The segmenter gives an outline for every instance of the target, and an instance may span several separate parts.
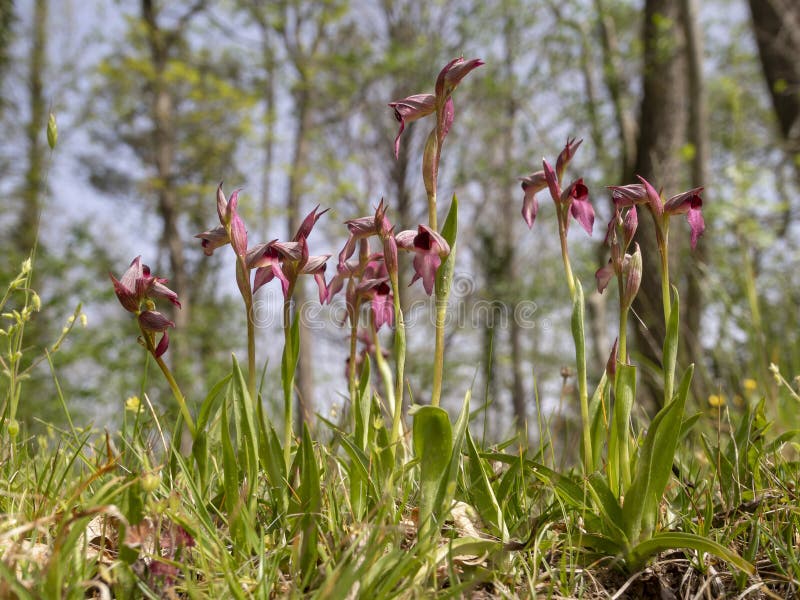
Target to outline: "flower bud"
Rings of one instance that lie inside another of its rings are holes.
[[[427,139],[423,155],[423,165],[422,169],[423,179],[426,191],[429,197],[432,195],[436,187],[436,164],[437,138],[435,129],[432,130]]]
[[[623,298],[622,303],[624,307],[630,307],[640,288],[642,277],[642,258],[639,245],[635,243],[635,252],[631,255],[626,255],[623,267],[623,275],[624,279],[623,288]]]
[[[624,240],[626,250],[629,247],[632,241],[638,227],[638,216],[637,207],[634,205],[628,209],[623,222]]]

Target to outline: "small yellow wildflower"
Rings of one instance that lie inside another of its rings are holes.
[[[134,395],[126,399],[125,406],[126,410],[137,413],[143,410],[141,402],[138,396]]]
[[[88,324],[88,319],[85,313],[81,313],[79,319],[80,317],[80,322],[83,327],[86,327]]]
[[[749,378],[745,378],[742,382],[743,387],[746,391],[751,392],[755,391],[757,388],[757,383],[755,379]]]
[[[724,396],[720,394],[713,394],[708,397],[708,402],[712,407],[716,407],[725,406],[726,400]]]

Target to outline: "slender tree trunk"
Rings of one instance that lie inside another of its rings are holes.
[[[189,280],[185,255],[184,243],[179,230],[180,208],[174,183],[174,167],[176,144],[174,124],[175,116],[174,99],[167,83],[165,74],[169,58],[170,46],[173,38],[159,26],[157,13],[152,0],[142,0],[142,17],[147,27],[147,39],[154,71],[151,107],[154,128],[152,141],[154,158],[156,195],[158,211],[162,219],[162,233],[160,243],[167,255],[170,271],[170,284],[181,300],[182,309],[173,309],[171,315],[178,331],[186,331],[190,318],[191,305]],[[174,365],[181,367],[188,364],[188,349],[181,336],[175,336],[171,346],[171,354]]]
[[[800,186],[800,4],[795,0],[749,0],[750,9],[764,75],[782,136],[785,142],[787,152],[794,165],[797,182]]]
[[[698,25],[696,0],[681,0],[682,23],[686,40],[686,49],[688,73],[688,88],[689,108],[687,137],[695,151],[691,163],[691,187],[706,186],[710,183],[708,169],[709,151],[708,113],[703,73],[703,37]],[[704,352],[702,346],[702,308],[705,303],[702,287],[703,274],[702,267],[707,255],[705,242],[701,238],[692,256],[691,263],[687,265],[687,282],[681,305],[681,339],[685,341],[681,348],[684,364],[694,363],[697,367],[692,383],[692,390],[696,398],[707,397],[711,389],[707,369],[702,368],[704,361]]]
[[[636,174],[645,177],[657,187],[671,192],[681,185],[681,171],[680,150],[685,140],[687,109],[685,103],[687,84],[685,38],[681,25],[680,0],[646,0],[643,38],[644,50],[643,97],[641,102],[636,158],[633,170],[625,179],[634,182]],[[636,338],[638,351],[648,360],[656,364],[661,364],[661,348],[665,332],[661,293],[660,262],[652,219],[643,214],[639,221],[637,240],[641,247],[643,262],[643,280],[634,308],[646,326],[637,325]],[[662,385],[658,378],[644,376],[642,380],[645,404],[650,406],[651,411],[658,408],[662,401]]]
[[[36,241],[38,222],[41,211],[44,180],[45,147],[43,138],[46,121],[46,104],[43,88],[44,71],[46,64],[46,56],[48,0],[36,0],[34,8],[33,28],[28,78],[30,119],[26,126],[27,148],[27,162],[19,222],[14,236],[16,249],[23,255],[28,255]]]
[[[302,221],[301,202],[303,183],[308,167],[309,136],[311,123],[310,89],[301,71],[301,80],[298,85],[299,89],[294,95],[297,127],[292,154],[289,176],[286,205],[288,217],[288,239],[294,236]],[[298,282],[294,292],[295,311],[294,318],[300,318],[300,346],[296,378],[297,386],[297,408],[295,412],[298,423],[297,431],[302,431],[302,422],[310,422],[313,414],[314,406],[313,357],[311,346],[310,332],[305,325],[303,318],[304,306],[309,297],[306,291],[306,278],[301,278]]]

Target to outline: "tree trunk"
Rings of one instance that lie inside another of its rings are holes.
[[[155,178],[152,184],[156,192],[158,212],[162,219],[161,247],[166,252],[170,271],[170,285],[181,300],[182,309],[171,308],[171,316],[177,331],[186,331],[190,320],[191,307],[189,281],[182,237],[179,228],[181,212],[174,184],[174,167],[176,144],[174,125],[175,114],[174,99],[165,78],[171,43],[175,39],[159,26],[157,12],[151,0],[142,0],[142,17],[147,27],[147,37],[154,73],[151,94],[151,116],[153,120],[153,149]],[[181,335],[173,337],[171,348],[172,362],[178,369],[188,365],[188,349]]]
[[[710,183],[708,169],[709,151],[708,113],[703,73],[703,38],[698,26],[696,0],[681,0],[682,23],[685,37],[688,73],[688,91],[689,105],[687,138],[694,150],[691,162],[691,176],[690,187],[706,186]],[[707,257],[706,246],[701,237],[687,267],[687,282],[681,305],[681,338],[684,342],[680,347],[684,365],[694,363],[697,367],[692,383],[692,392],[697,399],[707,397],[712,388],[707,369],[703,368],[704,358],[702,327],[703,321],[701,308],[705,303],[702,287],[703,278],[702,265]]]
[[[286,204],[288,219],[288,240],[294,236],[302,221],[301,202],[304,178],[308,169],[308,139],[311,123],[310,89],[302,72],[298,68],[301,80],[298,84],[298,90],[294,95],[297,124],[289,176]],[[296,377],[297,387],[297,408],[295,412],[297,421],[297,431],[302,431],[302,424],[311,422],[314,406],[313,356],[310,337],[311,333],[305,325],[302,315],[309,297],[306,291],[306,278],[300,278],[296,286],[293,297],[295,309],[293,318],[300,318],[300,345]]]
[[[646,0],[643,33],[644,56],[643,97],[641,102],[636,157],[633,171],[626,176],[626,181],[635,181],[635,175],[640,175],[652,182],[655,187],[670,191],[677,190],[681,182],[680,150],[685,140],[687,108],[685,102],[687,87],[687,73],[684,47],[685,39],[680,20],[680,0]],[[661,365],[661,348],[665,333],[661,291],[660,263],[652,218],[641,218],[636,238],[641,248],[643,263],[643,279],[634,307],[645,326],[637,324],[636,339],[638,351],[650,362]],[[643,369],[642,388],[644,403],[652,411],[662,404],[662,383]]]
[[[750,0],[749,3],[763,71],[783,139],[786,145],[786,149],[794,165],[798,185],[800,185],[800,3],[795,0]]]
[[[38,223],[41,210],[44,181],[44,169],[45,151],[43,136],[46,123],[46,105],[43,88],[44,71],[46,63],[47,24],[48,4],[47,0],[36,0],[34,8],[33,28],[29,68],[29,97],[30,119],[26,127],[26,134],[28,147],[26,172],[18,223],[14,236],[15,247],[22,256],[30,253],[36,241]]]

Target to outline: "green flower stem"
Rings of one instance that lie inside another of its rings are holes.
[[[355,407],[357,399],[356,365],[357,343],[359,312],[357,305],[350,316],[351,320],[350,347],[350,351],[348,369],[348,382],[350,401],[351,426],[353,431],[355,431]]]
[[[295,373],[293,368],[288,370],[289,382],[283,382],[284,386],[284,461],[288,472],[290,464],[291,451],[291,443],[294,436],[293,431],[293,394]],[[293,290],[293,284],[290,284],[283,307],[284,339],[284,352],[286,356],[293,356],[291,329],[291,298]]]
[[[179,406],[180,411],[192,437],[194,439],[196,435],[196,430],[195,425],[188,408],[185,398],[169,368],[162,358],[156,356],[152,336],[143,331],[144,339],[147,340],[147,346],[166,379]]]
[[[661,262],[661,275],[662,301],[663,307],[665,332],[668,327],[672,310],[671,303],[671,290],[669,272],[669,220],[665,219],[658,243]],[[665,405],[672,399],[674,386],[674,363],[669,372],[664,372],[664,403]]]
[[[558,222],[559,220],[559,232],[562,257],[567,281],[570,293],[570,298],[574,300],[576,292],[575,285],[575,281],[568,253],[567,238],[567,230],[566,225],[569,214],[562,216],[561,211],[559,211]]]
[[[253,294],[248,270],[246,265],[244,256],[237,256],[237,268],[244,274],[241,278],[245,285],[246,290],[241,290],[246,312],[247,328],[248,370],[248,390],[253,401],[256,402],[256,363],[255,340],[255,327],[253,311]]]
[[[393,298],[395,325],[394,344],[394,351],[396,368],[395,379],[394,403],[391,438],[391,444],[393,451],[400,440],[402,417],[404,374],[406,347],[406,334],[403,314],[400,303],[400,289],[397,271],[390,273],[390,279],[393,292]]]
[[[375,349],[375,360],[383,381],[388,405],[392,411],[395,411],[395,395],[393,382],[390,368],[385,358],[384,358],[379,334],[374,325],[374,315],[371,319],[371,326],[372,338]]]
[[[436,290],[435,344],[432,397],[431,398],[431,405],[435,407],[440,405],[444,366],[445,324],[449,293],[449,286],[443,290]]]

